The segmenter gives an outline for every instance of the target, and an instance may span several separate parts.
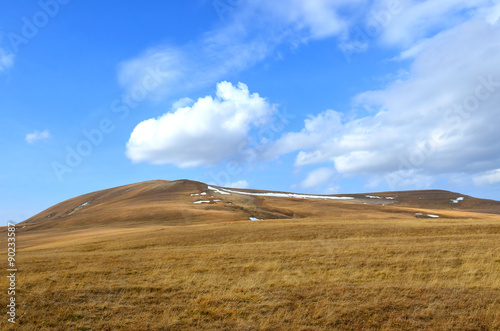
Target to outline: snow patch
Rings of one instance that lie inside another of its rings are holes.
[[[85,202],[76,207],[76,208],[69,210],[68,211],[68,212],[66,213],[71,214],[90,204],[90,201],[86,201],[88,202]],[[50,215],[47,217],[52,217],[50,216],[55,215],[55,213]]]
[[[365,196],[365,197],[373,199],[382,199],[382,198],[378,196],[366,195]]]
[[[386,199],[393,200],[397,197],[386,197]]]
[[[267,192],[265,193],[255,193],[223,189],[227,192],[245,195],[261,196],[276,197],[287,197],[291,198],[312,199],[335,200],[348,200],[355,199],[352,197],[340,197],[322,196],[302,194],[288,193]],[[225,193],[228,194],[230,193]]]
[[[260,221],[264,219],[261,219],[253,217],[249,217],[249,220],[254,221]]]
[[[227,192],[216,188],[211,186],[207,186],[208,189],[213,191],[217,193],[224,194],[231,194]]]
[[[210,201],[208,200],[201,200],[193,202],[193,203],[197,204],[206,203],[210,203]]]
[[[456,204],[460,201],[464,200],[464,197],[459,197],[455,199],[451,199],[451,203],[455,203]]]
[[[430,214],[426,214],[427,217],[432,218],[438,218],[441,216]],[[422,216],[425,214],[421,213],[415,213],[416,216]]]

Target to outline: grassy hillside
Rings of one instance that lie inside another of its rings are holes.
[[[452,192],[435,190],[419,191],[393,192],[347,195],[353,199],[347,200],[298,199],[298,198],[265,196],[269,191],[249,190],[237,190],[244,194],[228,193],[200,182],[185,180],[170,181],[154,180],[145,182],[127,185],[86,194],[61,202],[21,223],[27,227],[22,231],[51,231],[56,228],[70,230],[96,228],[109,226],[116,227],[130,227],[160,225],[184,225],[245,220],[251,217],[267,219],[287,219],[311,216],[326,216],[330,218],[341,218],[345,216],[376,217],[397,217],[402,213],[413,214],[420,213],[425,215],[430,212],[439,216],[456,217],[447,212],[457,210],[500,214],[500,201],[478,199]],[[460,196],[462,200],[455,203],[451,202]],[[330,199],[338,196],[323,196]]]

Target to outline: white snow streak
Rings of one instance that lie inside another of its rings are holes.
[[[460,201],[464,200],[464,197],[459,197],[455,199],[451,199],[451,203],[455,203],[456,204]]]
[[[287,193],[267,192],[261,193],[257,193],[238,191],[227,189],[223,189],[225,190],[226,194],[233,193],[245,195],[261,196],[276,197],[287,197],[292,198],[309,199],[313,199],[336,200],[348,200],[355,199],[352,197],[339,197],[325,196],[311,195],[303,194]]]

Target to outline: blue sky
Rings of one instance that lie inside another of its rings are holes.
[[[440,188],[484,198],[500,199],[500,22],[500,1],[474,0],[421,1],[399,0],[286,0],[273,2],[260,0],[125,1],[117,2],[44,0],[4,3],[0,15],[0,222],[21,221],[60,201],[92,191],[152,179],[193,179],[217,185],[313,193],[346,193],[410,189]]]

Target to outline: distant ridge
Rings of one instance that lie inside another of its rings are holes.
[[[368,213],[382,217],[401,213],[413,217],[427,214],[412,209],[431,209],[445,213],[444,217],[460,217],[451,213],[456,211],[500,214],[500,201],[480,199],[458,193],[440,190],[401,191],[340,195],[316,195],[249,189],[237,189],[214,186],[191,180],[183,179],[174,181],[154,180],[126,185],[85,194],[59,203],[20,223],[28,230],[40,230],[58,227],[66,227],[71,229],[108,226],[117,227],[124,227],[140,225],[188,225],[205,223],[228,222],[256,219],[281,219],[306,217],[323,213],[340,217],[356,217],[357,214]]]

